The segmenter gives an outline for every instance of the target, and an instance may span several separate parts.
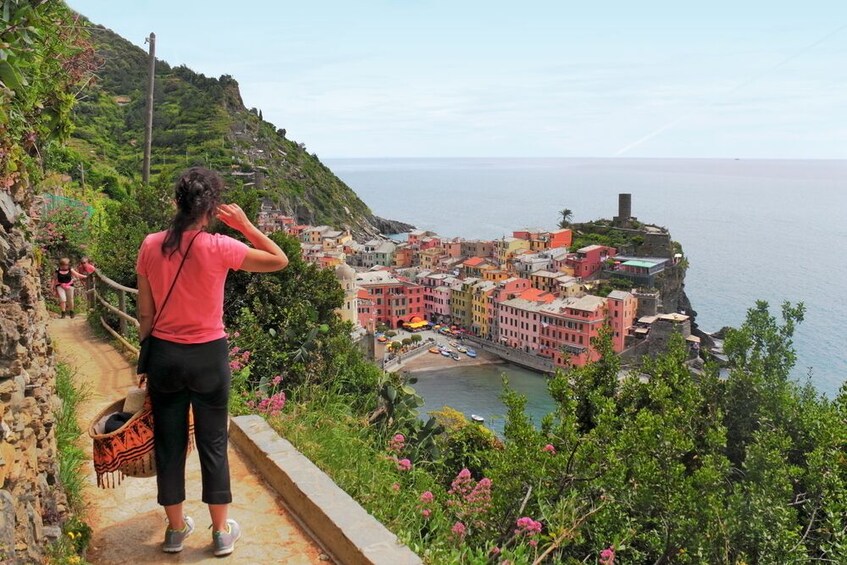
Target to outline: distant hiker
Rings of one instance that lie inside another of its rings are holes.
[[[90,308],[92,299],[91,293],[94,283],[94,278],[89,276],[96,271],[96,267],[92,262],[89,257],[83,255],[76,270],[87,277],[82,281],[85,296]]]
[[[183,513],[185,494],[185,460],[188,443],[189,407],[193,410],[196,446],[201,464],[202,499],[208,506],[212,522],[214,554],[220,556],[231,554],[241,534],[237,521],[228,518],[229,505],[232,501],[227,453],[228,402],[231,376],[228,360],[228,346],[223,321],[223,304],[225,280],[230,269],[257,272],[279,271],[287,266],[288,258],[277,245],[253,225],[238,205],[220,203],[224,183],[218,174],[200,167],[193,167],[182,173],[175,186],[176,213],[168,230],[148,235],[141,246],[137,261],[139,334],[142,339],[150,335],[147,379],[153,412],[158,494],[157,501],[164,507],[168,521],[162,550],[174,554],[182,550],[184,540],[194,531],[194,521]],[[215,217],[245,236],[252,247],[230,237],[205,231]]]
[[[85,275],[70,267],[70,260],[67,258],[61,258],[55,271],[52,286],[59,300],[61,313],[63,319],[68,313],[72,319],[75,315],[74,308],[74,279],[86,279]]]

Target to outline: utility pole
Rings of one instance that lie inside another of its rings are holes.
[[[149,183],[150,166],[152,141],[153,105],[154,88],[155,66],[155,35],[152,31],[145,42],[149,43],[149,60],[148,81],[147,98],[144,153],[142,179],[145,186]]]

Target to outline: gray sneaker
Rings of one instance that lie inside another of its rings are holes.
[[[227,519],[227,531],[213,531],[214,555],[219,557],[231,554],[234,550],[235,544],[241,536],[241,530],[239,525],[234,519]]]
[[[175,530],[169,527],[166,529],[164,542],[162,548],[165,553],[177,553],[182,551],[184,541],[194,530],[194,520],[187,516],[184,519],[185,525],[182,530]]]

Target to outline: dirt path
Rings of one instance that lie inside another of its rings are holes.
[[[164,512],[156,502],[156,478],[141,479],[128,478],[115,489],[98,489],[91,466],[87,491],[89,507],[88,520],[94,532],[87,558],[94,565],[109,564],[197,563],[217,561],[211,552],[210,522],[205,505],[200,502],[200,475],[198,458],[195,450],[188,458],[186,511],[196,520],[196,531],[186,541],[183,553],[170,555],[163,553],[160,548],[166,525]],[[230,515],[239,521],[244,533],[235,550],[226,562],[248,564],[283,563],[295,565],[324,563],[320,549],[289,516],[272,490],[248,468],[240,453],[230,446],[230,460],[234,501]],[[76,370],[77,383],[85,383],[92,391],[79,412],[80,425],[83,430],[82,444],[90,459],[91,442],[87,434],[88,423],[108,403],[124,396],[134,382],[134,371],[126,359],[105,340],[96,337],[82,316],[75,319],[52,319],[49,328],[58,357]]]

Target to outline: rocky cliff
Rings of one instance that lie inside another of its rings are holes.
[[[7,191],[0,191],[0,563],[38,563],[42,561],[45,542],[60,535],[59,520],[65,511],[66,500],[58,485],[57,448],[53,429],[54,413],[59,403],[55,390],[55,371],[52,348],[47,333],[47,319],[36,262],[28,235],[32,230],[27,211],[32,202],[28,187],[18,185]]]

